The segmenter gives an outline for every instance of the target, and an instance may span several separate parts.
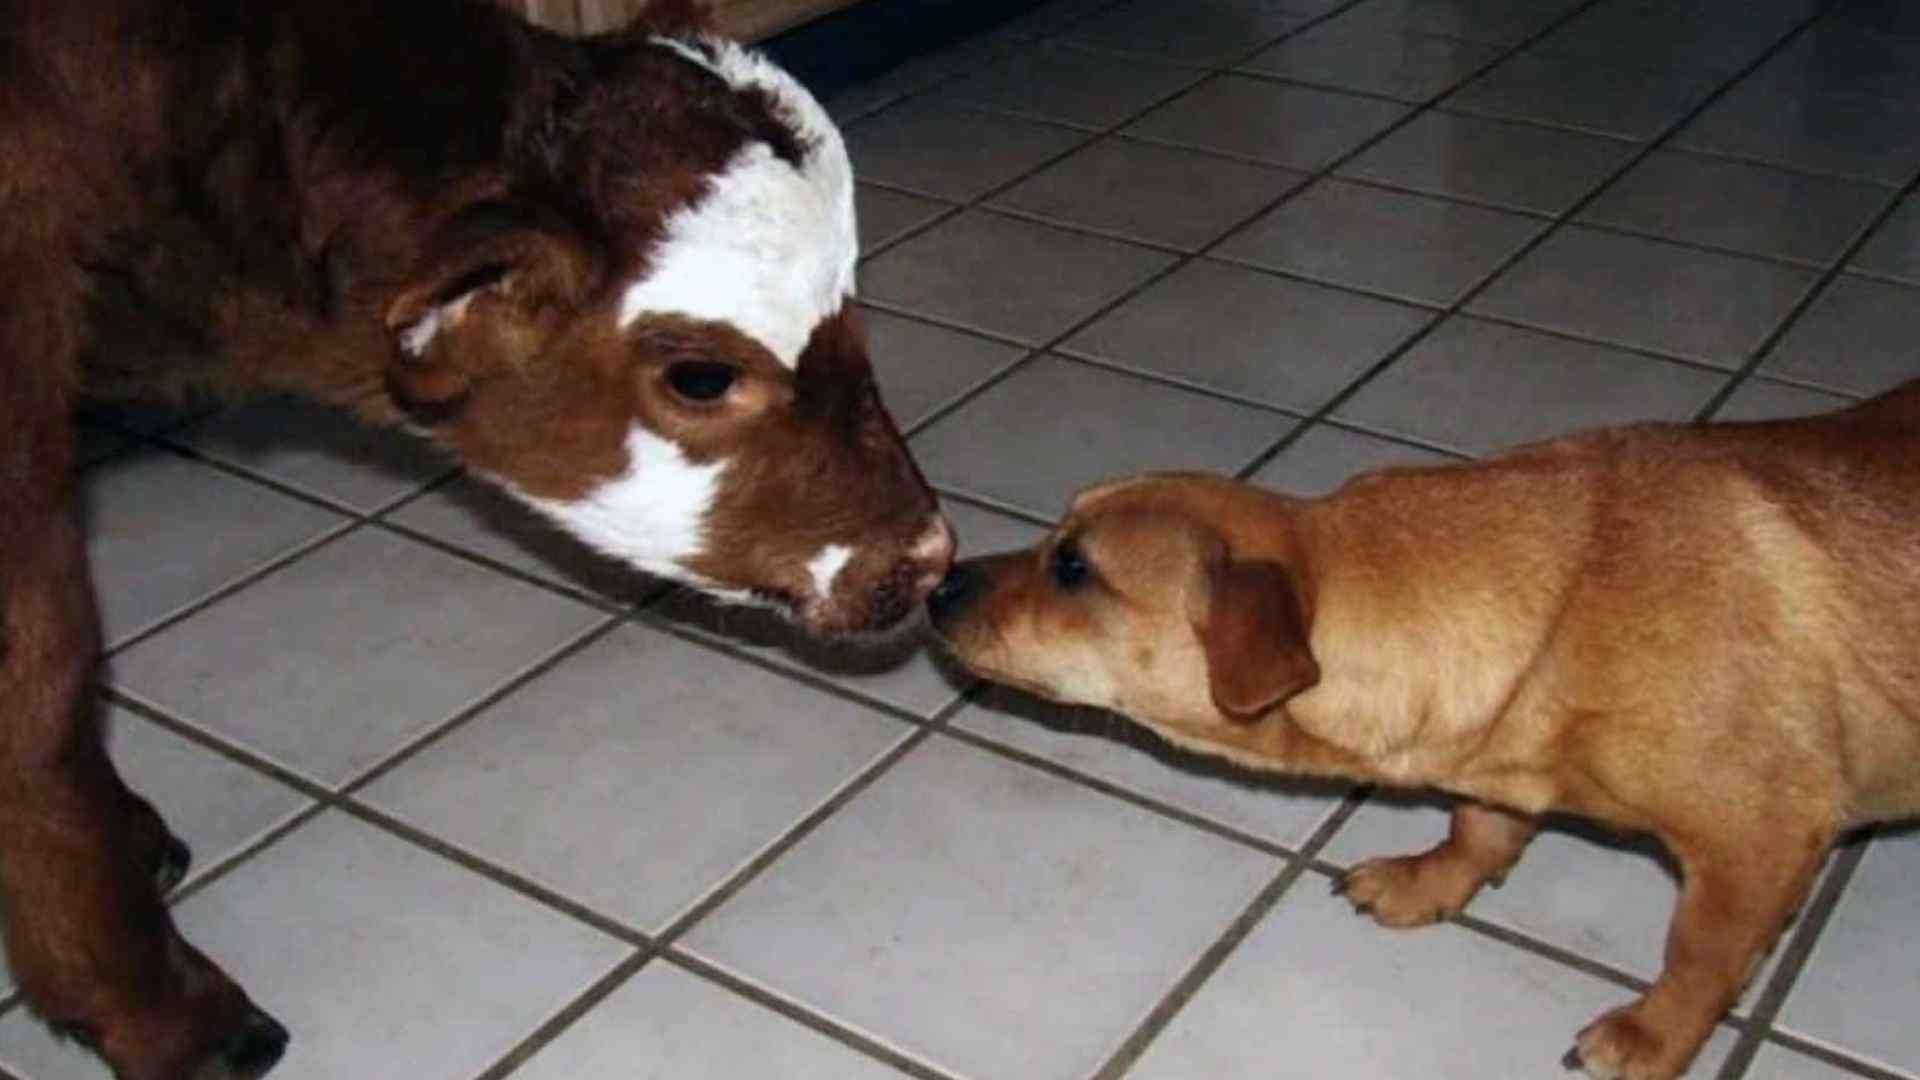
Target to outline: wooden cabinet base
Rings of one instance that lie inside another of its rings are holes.
[[[749,41],[762,39],[828,13],[850,6],[858,0],[706,0],[719,28],[728,35]],[[499,0],[503,5],[520,12],[538,24],[569,33],[598,33],[623,27],[646,6],[647,0]]]

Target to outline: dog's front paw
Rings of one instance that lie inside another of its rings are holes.
[[[1420,855],[1375,859],[1356,865],[1342,880],[1338,889],[1362,913],[1369,914],[1381,925],[1393,928],[1408,928],[1437,922],[1462,910],[1480,882],[1464,880],[1443,857],[1431,852]]]
[[[1683,1055],[1676,1059],[1672,1041],[1652,1028],[1641,1015],[1637,1004],[1610,1011],[1583,1029],[1577,1037],[1571,1063],[1576,1064],[1595,1080],[1672,1080],[1680,1075],[1688,1059]]]

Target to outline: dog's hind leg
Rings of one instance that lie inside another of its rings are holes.
[[[158,816],[123,785],[107,757],[89,689],[98,649],[97,620],[81,535],[70,506],[70,422],[64,398],[34,400],[35,380],[22,374],[19,357],[0,356],[1,390],[0,421],[7,438],[0,451],[0,538],[0,896],[7,956],[26,1003],[58,1030],[98,1050],[122,1080],[259,1076],[279,1058],[287,1037],[225,974],[179,936],[157,886],[173,854]]]
[[[1497,881],[1511,868],[1539,827],[1537,819],[1464,800],[1454,808],[1447,840],[1421,854],[1369,860],[1354,867],[1342,880],[1339,888],[1358,909],[1370,913],[1382,925],[1399,928],[1428,924],[1460,912],[1484,884]]]
[[[1662,836],[1681,863],[1685,882],[1669,931],[1664,968],[1654,984],[1640,1000],[1602,1016],[1578,1035],[1576,1057],[1591,1076],[1608,1080],[1670,1080],[1684,1071],[1725,1011],[1730,1008],[1791,916],[1806,899],[1836,831],[1832,828],[1792,822],[1772,822],[1762,831],[1733,830],[1683,843]]]

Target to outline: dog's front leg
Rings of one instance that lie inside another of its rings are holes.
[[[1359,911],[1370,913],[1381,925],[1399,928],[1430,924],[1460,912],[1485,883],[1498,882],[1517,860],[1539,827],[1536,819],[1465,800],[1453,810],[1448,837],[1434,848],[1419,854],[1370,860],[1354,867],[1341,881],[1340,889]]]
[[[161,886],[184,870],[185,853],[149,806],[124,787],[107,757],[88,689],[97,652],[96,618],[81,538],[63,498],[21,498],[8,512],[0,541],[0,903],[4,904],[4,938],[13,973],[28,1004],[59,1031],[99,1051],[122,1080],[257,1076],[279,1059],[286,1032],[252,1005],[224,973],[179,936],[161,896]]]
[[[1662,974],[1641,999],[1602,1016],[1578,1035],[1575,1052],[1588,1074],[1600,1080],[1669,1080],[1682,1074],[1808,893],[1834,834],[1830,828],[1782,826],[1757,833],[1733,832],[1685,846],[1662,836],[1681,863],[1685,883],[1670,928]]]

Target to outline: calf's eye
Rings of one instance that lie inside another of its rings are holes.
[[[736,381],[736,371],[731,365],[710,361],[683,361],[674,363],[667,368],[666,377],[670,386],[681,396],[695,402],[711,402],[725,395]]]

